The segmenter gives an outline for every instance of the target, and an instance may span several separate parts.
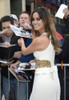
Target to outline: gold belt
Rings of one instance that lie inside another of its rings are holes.
[[[46,60],[39,60],[35,58],[35,64],[36,62],[35,68],[47,67],[51,67],[51,65],[50,61]]]

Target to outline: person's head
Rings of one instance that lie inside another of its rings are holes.
[[[39,8],[32,12],[31,17],[31,23],[33,28],[36,32],[37,33],[36,36],[37,34],[40,35],[44,32],[47,32],[48,36],[49,39],[51,35],[52,40],[52,44],[53,44],[56,51],[57,51],[57,48],[59,48],[59,41],[56,35],[56,31],[54,23],[52,17],[50,13],[46,7],[39,7]]]
[[[24,11],[20,14],[19,18],[19,22],[20,26],[24,26],[25,22],[26,23],[30,24],[30,16],[28,12]]]
[[[54,27],[51,15],[48,11],[46,7],[40,7],[34,11],[33,12],[31,15],[31,20],[34,30],[39,31],[40,35],[42,30],[45,32],[48,32],[50,34],[49,32],[51,31],[51,27]],[[42,31],[42,33],[43,33],[43,32]]]
[[[14,20],[14,25],[17,26],[18,24],[18,18],[15,14],[11,14],[10,17],[12,17]]]
[[[68,8],[64,8],[63,11],[65,20],[66,19],[67,19],[69,15],[69,9]]]
[[[12,17],[8,16],[5,16],[1,18],[0,22],[1,26],[1,30],[10,29],[11,29],[10,26],[11,23],[13,26],[14,22],[14,21]],[[7,37],[11,37],[13,33],[12,29],[11,31],[9,31],[4,35]]]

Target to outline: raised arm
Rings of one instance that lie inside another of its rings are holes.
[[[45,49],[45,47],[46,49],[49,44],[49,40],[46,35],[42,35],[42,36],[35,38],[30,45],[26,48],[24,42],[24,40],[22,38],[18,40],[19,47],[20,45],[21,47],[22,53],[25,55],[27,55],[36,51],[40,51]]]

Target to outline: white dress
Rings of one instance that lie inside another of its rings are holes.
[[[55,53],[53,46],[51,42],[51,40],[48,46],[45,50],[41,51],[38,51],[34,52],[35,59],[36,58],[40,60],[47,60],[51,62],[51,67],[44,67],[38,68],[35,70],[35,74],[33,86],[32,92],[30,98],[30,100],[60,100],[60,85],[58,75],[57,66],[54,65]]]

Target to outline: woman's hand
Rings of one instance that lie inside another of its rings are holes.
[[[21,48],[24,43],[23,37],[22,39],[21,37],[18,41],[18,44]]]
[[[29,63],[34,63],[35,61],[36,60],[33,60],[29,61]]]

